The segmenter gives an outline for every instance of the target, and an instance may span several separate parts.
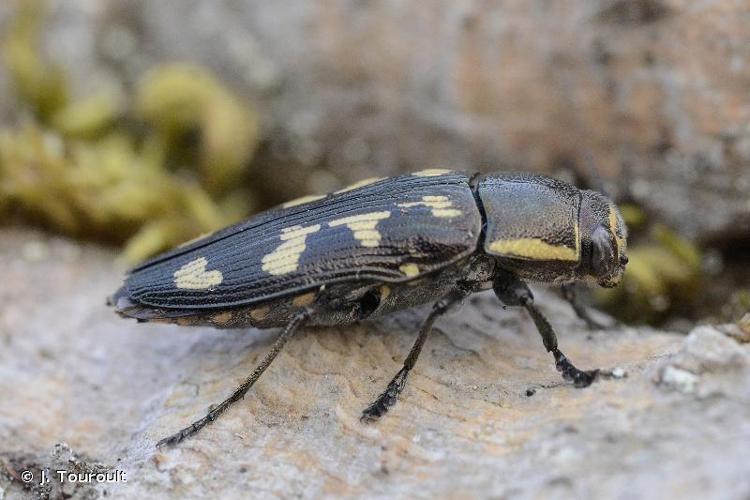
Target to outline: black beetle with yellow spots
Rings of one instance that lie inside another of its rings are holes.
[[[473,292],[491,289],[506,306],[522,306],[529,312],[564,378],[581,388],[589,385],[599,372],[578,370],[559,349],[553,328],[534,304],[526,279],[567,286],[579,280],[611,288],[619,282],[626,264],[626,229],[616,205],[600,193],[578,189],[559,180],[530,174],[508,173],[468,176],[456,171],[433,169],[392,178],[368,179],[329,195],[304,197],[257,215],[248,220],[153,258],[133,269],[110,301],[121,316],[140,320],[230,328],[251,327],[284,329],[260,365],[229,398],[212,408],[206,416],[158,444],[174,444],[200,430],[246,393],[294,333],[303,325],[342,325],[427,303],[434,303],[403,366],[380,396],[362,412],[365,423],[381,417],[396,401],[436,319]],[[585,309],[574,303],[577,312],[585,318]],[[565,297],[574,299],[569,287]]]

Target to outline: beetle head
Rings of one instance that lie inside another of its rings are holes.
[[[627,247],[627,228],[617,207],[612,201],[597,191],[582,191],[583,196],[580,211],[581,249],[581,271],[583,279],[595,282],[602,287],[613,287],[619,284],[628,261],[626,253]]]

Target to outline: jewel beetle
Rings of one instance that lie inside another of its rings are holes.
[[[364,422],[381,418],[396,401],[435,321],[470,294],[491,288],[505,306],[521,306],[528,311],[563,377],[579,387],[589,386],[599,372],[576,369],[558,347],[555,331],[536,306],[526,280],[566,286],[566,296],[582,317],[584,309],[576,304],[569,285],[579,281],[610,287],[618,285],[626,265],[627,229],[615,204],[604,195],[540,175],[504,172],[471,176],[453,170],[431,169],[397,177],[368,179],[328,195],[310,196],[292,201],[146,261],[129,272],[122,287],[108,300],[119,315],[145,322],[167,322],[182,325],[205,325],[221,328],[283,328],[277,340],[256,369],[226,400],[212,407],[205,416],[156,445],[175,444],[203,428],[245,395],[295,332],[305,325],[344,325],[426,303],[433,304],[402,367],[380,395],[361,414]]]

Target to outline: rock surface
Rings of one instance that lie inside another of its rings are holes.
[[[627,188],[648,210],[689,235],[709,239],[750,236],[750,126],[750,40],[745,3],[726,0],[615,0],[542,2],[450,0],[427,2],[365,2],[358,0],[292,2],[236,1],[50,0],[51,13],[44,30],[44,46],[49,56],[68,70],[77,96],[92,95],[109,86],[133,86],[150,67],[177,60],[203,63],[260,108],[267,141],[258,163],[257,179],[280,201],[307,192],[326,192],[341,184],[376,174],[443,166],[468,169],[516,168],[538,170],[572,167],[585,175],[589,156],[603,173]],[[7,24],[14,2],[0,5],[0,30]],[[0,100],[0,115],[16,102],[6,96]],[[0,68],[0,92],[10,90]]]
[[[357,497],[634,498],[698,498],[747,499],[750,494],[750,344],[741,344],[712,327],[698,327],[687,337],[645,328],[623,328],[590,333],[555,295],[539,289],[537,299],[559,331],[562,349],[580,366],[625,370],[626,378],[602,380],[582,391],[562,382],[528,318],[520,311],[500,309],[492,295],[475,296],[462,310],[439,321],[401,399],[388,416],[375,425],[360,425],[359,414],[402,364],[424,311],[408,311],[379,322],[343,328],[309,329],[295,337],[248,396],[193,439],[173,449],[154,450],[155,441],[201,415],[246,376],[274,339],[274,332],[220,331],[142,324],[118,319],[104,304],[104,297],[118,286],[122,271],[111,252],[32,232],[6,229],[0,231],[0,346],[0,499],[27,498],[35,493],[90,498],[105,494],[121,498]],[[79,472],[122,471],[127,482],[100,484],[49,483],[43,487],[24,487],[20,474],[29,469],[37,480],[44,467]]]

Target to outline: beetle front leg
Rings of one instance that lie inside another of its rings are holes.
[[[395,404],[406,383],[409,372],[415,365],[427,337],[437,319],[448,311],[454,305],[461,302],[470,292],[466,290],[457,290],[435,303],[429,315],[421,326],[420,331],[416,340],[404,362],[403,366],[390,382],[385,391],[378,396],[376,400],[363,411],[359,421],[365,423],[374,422],[387,413],[388,409]]]
[[[576,368],[558,348],[557,336],[549,322],[534,304],[534,297],[527,284],[516,277],[508,274],[501,274],[496,277],[493,287],[495,294],[507,306],[523,306],[531,316],[540,335],[547,351],[552,353],[555,359],[557,369],[565,379],[573,382],[575,386],[580,388],[589,386],[595,379],[600,370],[584,371]]]

